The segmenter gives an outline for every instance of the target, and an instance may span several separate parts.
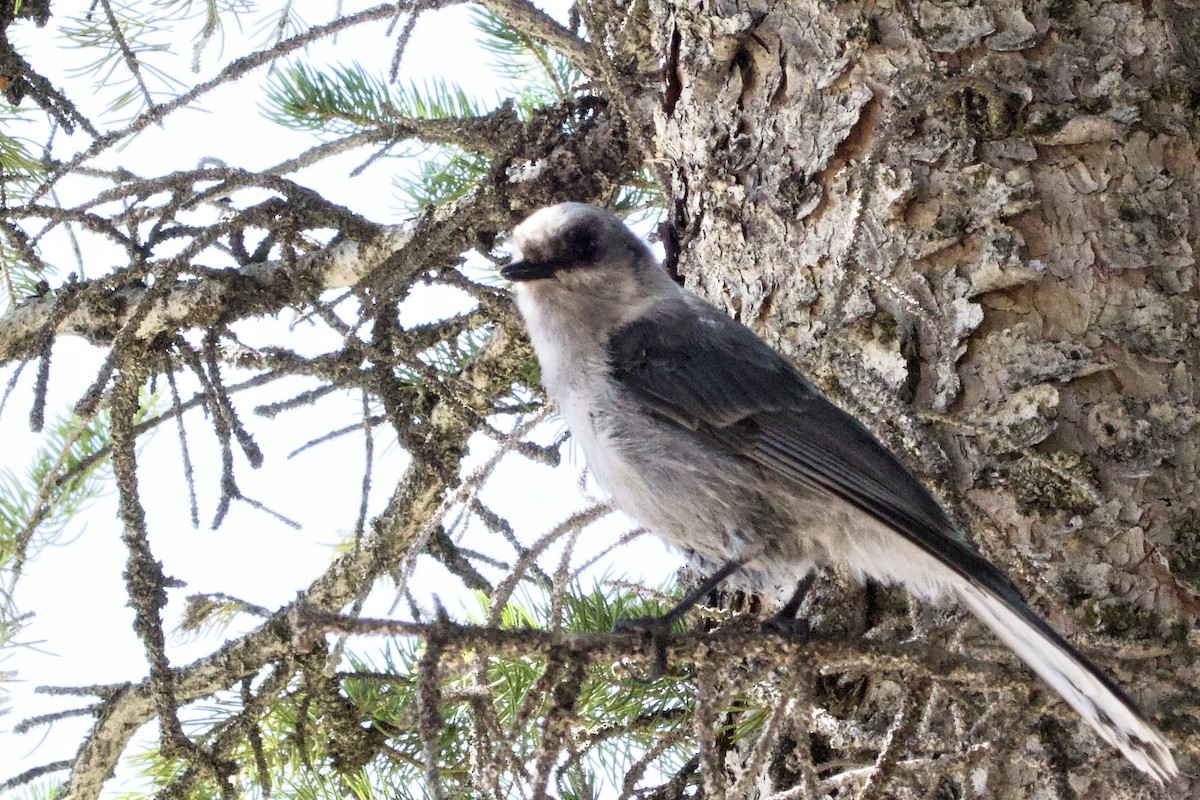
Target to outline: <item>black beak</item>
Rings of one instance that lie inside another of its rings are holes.
[[[522,260],[511,262],[500,269],[501,275],[508,280],[515,282],[522,282],[552,278],[560,270],[566,266],[562,261],[556,259],[542,262]]]

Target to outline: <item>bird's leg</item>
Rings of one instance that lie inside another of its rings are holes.
[[[641,632],[649,636],[654,647],[654,664],[650,677],[644,680],[652,681],[662,676],[666,672],[667,658],[666,649],[672,626],[726,578],[742,567],[748,559],[743,558],[728,561],[685,596],[672,608],[661,616],[635,618],[617,621],[613,629],[618,632]]]
[[[803,643],[807,641],[810,633],[809,619],[797,617],[798,611],[815,579],[815,571],[810,571],[798,584],[793,594],[784,606],[774,615],[762,623],[762,630],[776,634]]]

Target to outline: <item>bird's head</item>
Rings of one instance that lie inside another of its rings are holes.
[[[646,281],[656,282],[656,273],[663,272],[644,243],[612,213],[588,204],[569,202],[547,207],[534,213],[512,231],[513,260],[501,269],[501,274],[524,289],[535,291],[565,291],[592,297],[595,301],[617,300],[629,293],[647,288]]]

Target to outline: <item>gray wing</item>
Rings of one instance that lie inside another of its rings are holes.
[[[797,483],[817,487],[845,501],[898,532],[957,573],[1026,609],[1019,593],[998,569],[963,542],[942,508],[905,466],[854,418],[831,403],[791,365],[746,328],[707,304],[695,303],[655,315],[653,325],[639,320],[617,331],[609,341],[610,363],[615,380],[660,418],[687,429],[721,447]]]

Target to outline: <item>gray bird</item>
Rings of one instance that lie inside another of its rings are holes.
[[[1131,762],[1161,784],[1179,773],[1167,742],[1117,685],[1060,637],[1028,605],[1004,574],[969,546],[936,500],[861,423],[828,401],[806,378],[747,328],[675,283],[639,238],[611,213],[583,203],[565,203],[539,210],[512,231],[513,258],[501,273],[515,284],[516,299],[540,362],[545,391],[558,405],[595,478],[622,511],[676,547],[712,565],[724,565],[717,578],[733,573],[743,587],[762,592],[793,585],[819,565],[840,565],[860,577],[901,584],[926,600],[954,595]]]

